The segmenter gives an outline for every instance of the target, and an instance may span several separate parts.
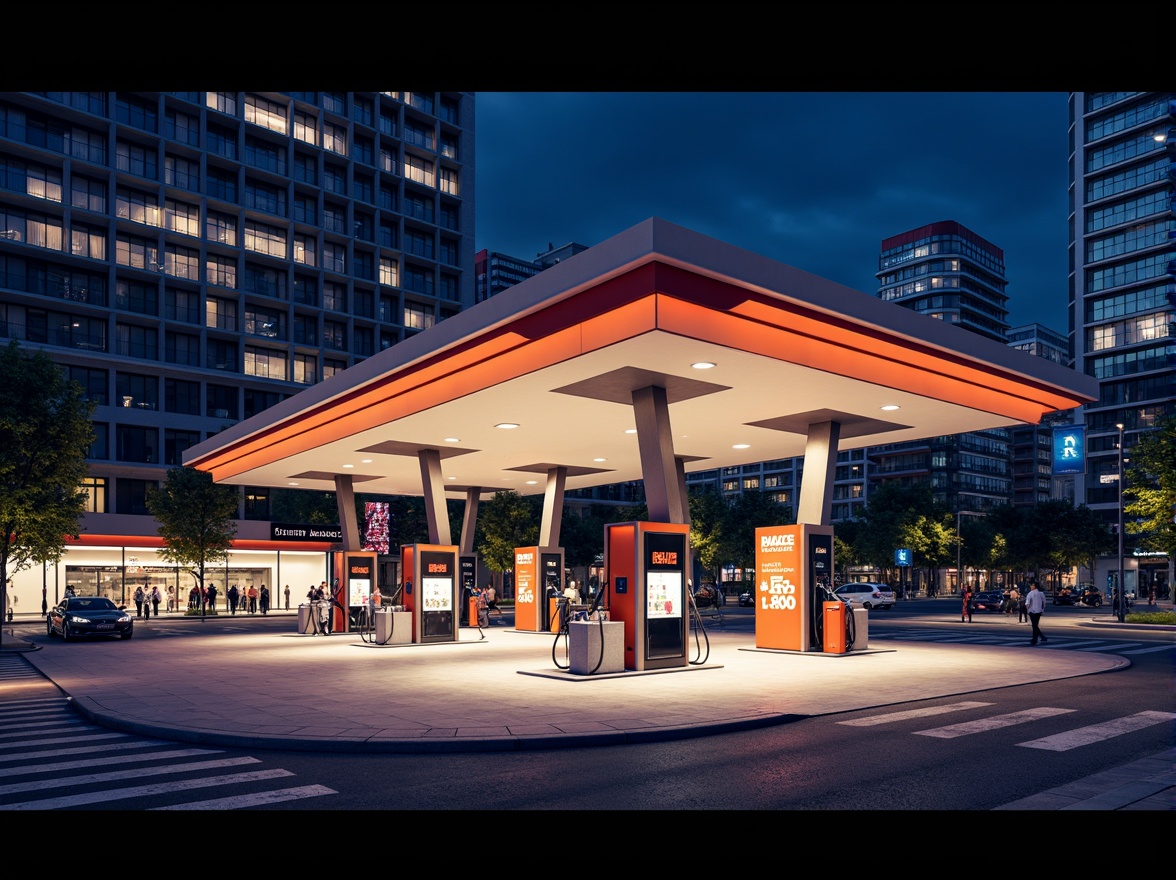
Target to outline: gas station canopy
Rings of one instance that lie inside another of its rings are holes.
[[[227,429],[188,450],[184,461],[227,484],[334,491],[343,481],[360,493],[428,496],[430,478],[470,500],[502,490],[542,494],[553,471],[572,489],[649,478],[652,470],[677,467],[680,474],[806,455],[815,426],[836,451],[1028,423],[1097,399],[1095,379],[932,318],[653,217]]]

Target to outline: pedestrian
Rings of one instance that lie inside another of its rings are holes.
[[[1149,600],[1148,602],[1149,606],[1154,606],[1156,603],[1156,592],[1153,584],[1149,589]]]
[[[973,594],[970,585],[966,585],[962,598],[961,617],[961,622],[972,622],[972,604]]]
[[[189,593],[189,601],[188,606],[189,610],[199,610],[200,594],[199,586],[193,586]]]
[[[1001,610],[1006,614],[1011,613],[1012,607],[1011,591],[1009,587],[1006,586],[1003,590],[1002,595],[1002,606]]]
[[[266,585],[262,584],[259,595],[259,608],[262,615],[266,615],[270,605],[270,592]]]
[[[246,593],[248,600],[248,613],[253,614],[257,612],[258,592],[257,587],[251,585],[247,588]]]
[[[133,597],[136,607],[136,618],[142,618],[144,601],[145,597],[142,587],[138,586],[134,592]]]
[[[1025,605],[1032,628],[1030,645],[1037,645],[1039,640],[1043,644],[1049,641],[1040,631],[1040,619],[1044,611],[1045,605],[1044,593],[1039,588],[1035,579],[1030,585],[1030,590],[1025,600]]]
[[[151,603],[152,601],[154,616],[159,617],[159,607],[162,601],[163,597],[158,585],[153,587],[151,594]]]
[[[231,615],[235,615],[237,610],[240,596],[238,588],[236,584],[234,584],[227,590],[227,599]]]
[[[143,592],[144,598],[142,604],[143,618],[150,621],[152,610],[152,603],[150,597],[150,590],[144,590]]]
[[[208,587],[206,593],[206,607],[209,613],[216,613],[216,600],[218,592],[215,586],[215,583],[211,583]]]
[[[496,591],[491,583],[483,590],[487,604],[487,621],[490,612],[495,612],[500,617],[504,616],[502,610],[498,607]]]
[[[170,612],[178,610],[175,603],[175,592],[173,587],[169,586],[167,589],[167,610]]]
[[[1013,610],[1018,610],[1019,615],[1023,615],[1023,597],[1015,584],[1010,592],[1006,610],[1006,614],[1011,614]],[[1020,623],[1020,616],[1018,621]]]
[[[493,587],[488,587],[478,594],[477,607],[478,627],[488,627],[490,624],[489,616],[490,610],[490,600],[488,594],[493,592]]]
[[[290,600],[291,592],[290,587],[288,584],[285,586],[284,593],[285,604],[284,607],[286,611],[290,610]]]

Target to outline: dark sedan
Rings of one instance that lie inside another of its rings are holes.
[[[60,635],[65,642],[76,638],[96,636],[118,636],[123,639],[130,639],[133,635],[133,618],[109,599],[104,597],[67,597],[50,610],[46,619],[48,636]]]
[[[1005,597],[1002,591],[986,591],[974,594],[972,605],[973,611],[1000,612],[1004,610]]]

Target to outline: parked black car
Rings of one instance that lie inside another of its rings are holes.
[[[1100,607],[1103,602],[1103,596],[1097,587],[1089,586],[1083,589],[1076,602],[1086,607]]]
[[[116,605],[107,597],[66,597],[49,611],[46,618],[47,635],[51,637],[59,633],[64,641],[82,637],[99,636],[118,636],[123,639],[132,639],[134,619],[123,608]]]

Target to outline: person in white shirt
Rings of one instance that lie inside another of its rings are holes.
[[[1030,590],[1025,599],[1026,608],[1032,628],[1030,645],[1037,645],[1039,640],[1043,644],[1048,642],[1047,638],[1041,633],[1039,623],[1045,608],[1045,598],[1035,579],[1030,586]]]

